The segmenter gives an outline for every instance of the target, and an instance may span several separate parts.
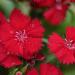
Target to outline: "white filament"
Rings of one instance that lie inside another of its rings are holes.
[[[65,39],[65,43],[68,48],[74,50],[75,48],[75,42],[73,40],[69,40]]]
[[[27,37],[26,31],[24,30],[22,31],[17,31],[15,37],[16,37],[18,41],[23,42],[24,42]]]

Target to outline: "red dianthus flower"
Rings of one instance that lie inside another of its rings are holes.
[[[51,52],[53,52],[60,62],[64,64],[70,64],[75,63],[75,27],[67,27],[66,30],[66,38],[62,39],[57,33],[54,33],[49,37],[48,42],[49,40],[48,47],[49,47]]]
[[[22,63],[19,59],[18,56],[12,55],[8,52],[6,50],[3,44],[0,42],[0,65],[6,68],[8,68],[16,66],[23,64]]]
[[[50,23],[54,25],[58,25],[59,24],[65,19],[66,15],[66,14],[68,7],[67,5],[57,5],[53,7],[44,12],[44,18]]]
[[[11,54],[20,56],[22,55],[25,59],[29,59],[33,54],[39,51],[42,45],[42,41],[44,29],[41,24],[39,20],[37,19],[32,20],[27,16],[23,14],[20,10],[16,9],[14,9],[11,14],[10,17],[11,18],[7,21],[3,15],[4,14],[0,13],[0,40],[4,45],[7,50],[7,52],[9,52]]]
[[[29,71],[28,71],[26,75],[63,75],[63,73],[59,70],[61,69],[59,69],[53,65],[47,63],[47,64],[44,63],[40,65],[40,72],[39,74],[36,68],[34,68]]]
[[[59,24],[65,19],[68,8],[69,8],[68,1],[64,0],[55,0],[55,2],[54,6],[53,6],[47,10],[44,14],[44,18],[50,23],[54,25],[58,25]]]

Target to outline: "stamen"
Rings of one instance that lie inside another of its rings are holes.
[[[15,37],[18,39],[15,39],[23,43],[27,37],[26,31],[24,30],[22,31],[17,31]]]
[[[74,50],[75,48],[75,42],[73,40],[69,40],[65,39],[65,44],[67,48]]]

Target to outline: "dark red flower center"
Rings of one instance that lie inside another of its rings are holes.
[[[18,40],[18,41],[23,43],[27,37],[26,31],[24,30],[22,31],[16,31],[15,38],[16,36],[16,40]]]
[[[66,47],[72,50],[75,50],[75,42],[73,40],[69,40],[65,39],[65,43]]]
[[[37,53],[38,54],[34,54],[34,55],[31,59],[26,62],[28,62],[30,66],[34,66],[36,61],[42,61],[46,58],[45,57],[43,54]]]

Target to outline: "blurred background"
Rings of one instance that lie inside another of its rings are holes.
[[[30,5],[28,1],[26,0],[27,1],[21,0],[0,0],[0,11],[1,11],[7,16],[5,17],[9,17],[9,16],[11,12],[15,7],[18,8],[23,12],[28,15],[30,10]]]

